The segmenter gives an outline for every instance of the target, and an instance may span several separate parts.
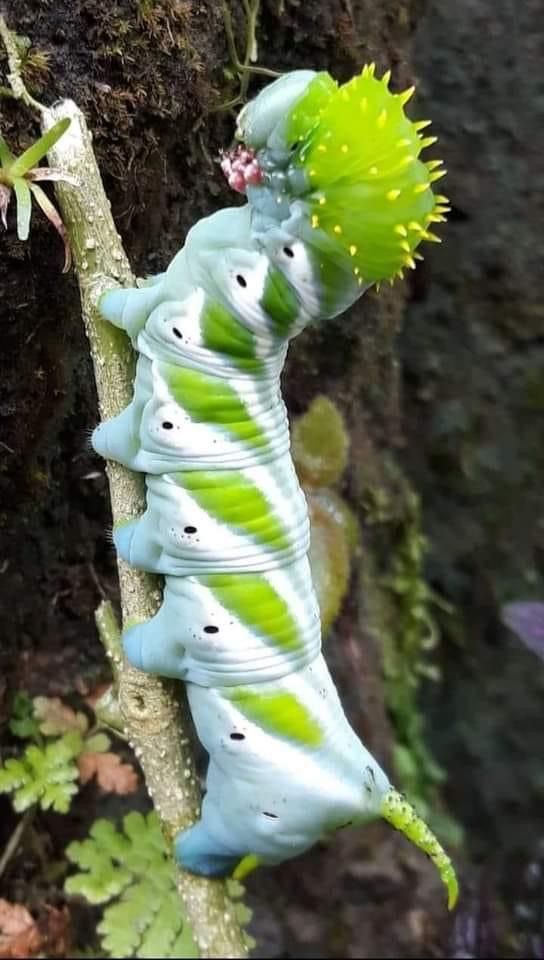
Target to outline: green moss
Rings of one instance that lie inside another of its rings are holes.
[[[308,410],[294,425],[292,433],[292,455],[301,482],[313,487],[332,486],[338,483],[347,464],[349,447],[349,438],[342,415],[332,401],[325,396],[318,396],[312,402]]]
[[[365,501],[369,507],[370,522],[375,525],[387,525],[396,542],[393,553],[388,536],[388,570],[378,581],[374,606],[375,626],[381,641],[386,705],[393,724],[395,739],[393,755],[397,778],[403,790],[417,807],[420,814],[445,841],[455,845],[460,839],[460,829],[457,823],[442,811],[437,813],[439,785],[445,780],[444,771],[439,767],[426,744],[424,718],[420,709],[419,700],[423,679],[439,680],[440,673],[432,655],[440,637],[435,615],[438,607],[451,614],[452,610],[430,587],[424,578],[424,563],[427,550],[427,542],[421,531],[421,510],[419,498],[403,479],[397,476],[394,497],[383,487],[365,493]]]
[[[359,539],[359,529],[356,517],[342,497],[331,487],[340,483],[349,455],[349,438],[342,414],[330,399],[322,395],[313,400],[307,412],[295,422],[292,432],[292,453],[296,469],[308,502],[311,528],[310,564],[320,609],[323,630],[325,634],[338,615],[349,584],[351,569],[351,557]]]

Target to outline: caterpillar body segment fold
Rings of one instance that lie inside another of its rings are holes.
[[[332,318],[356,301],[369,286],[402,273],[446,204],[431,191],[433,172],[419,157],[427,143],[403,110],[408,95],[392,94],[369,66],[341,87],[327,74],[301,70],[281,77],[241,110],[236,133],[242,145],[222,158],[223,169],[249,202],[203,218],[188,233],[185,244],[163,275],[137,289],[109,291],[100,302],[104,317],[126,331],[139,355],[132,403],[119,416],[97,427],[92,439],[97,452],[147,475],[147,509],[142,517],[114,529],[115,548],[129,564],[165,576],[164,601],[155,618],[125,630],[124,645],[129,660],[140,669],[184,680],[197,732],[210,757],[206,792],[199,822],[179,835],[174,848],[181,865],[201,875],[243,875],[259,864],[275,864],[299,854],[340,827],[384,816],[432,857],[455,900],[454,869],[435,839],[391,786],[386,775],[349,726],[321,652],[320,617],[308,562],[309,534],[307,507],[290,458],[288,419],[279,388],[288,342],[309,324]]]

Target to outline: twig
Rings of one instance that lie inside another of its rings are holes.
[[[17,45],[16,34],[7,27],[4,17],[0,13],[0,36],[4,45],[8,59],[9,71],[7,79],[14,97],[20,100],[28,106],[42,114],[46,107],[29,94],[22,78],[22,69],[20,52]]]
[[[234,107],[246,98],[250,75],[255,74],[276,78],[280,76],[279,72],[266,68],[251,65],[250,61],[257,58],[256,29],[260,6],[260,0],[242,0],[246,19],[246,47],[243,62],[239,57],[234,36],[231,13],[227,0],[222,0],[222,10],[228,49],[232,64],[240,77],[240,89],[236,97],[214,109],[223,111]]]
[[[111,662],[113,677],[113,682],[97,701],[94,706],[94,712],[99,722],[110,728],[119,736],[126,739],[122,714],[119,699],[119,688],[120,668],[123,662],[123,652],[121,638],[121,631],[111,602],[103,600],[95,612],[95,621],[100,639]]]
[[[35,806],[28,809],[18,822],[6,845],[0,858],[0,876],[1,878],[11,859],[14,855],[20,843],[26,829],[33,818],[36,810]]]
[[[122,662],[122,657],[123,653],[121,639],[121,631],[111,602],[103,600],[95,612],[95,621],[100,638],[107,654],[112,659],[112,667],[115,681],[118,681],[119,666]]]
[[[50,108],[40,106],[42,129],[47,130],[63,117],[71,119],[70,128],[49,153],[51,163],[76,177],[81,187],[77,189],[58,183],[57,197],[70,242],[80,289],[82,312],[93,360],[101,417],[109,420],[129,404],[133,391],[134,355],[127,337],[100,317],[97,304],[102,293],[117,284],[134,285],[134,279],[111,214],[92,147],[92,140],[83,115],[75,103],[66,99]],[[118,665],[119,705],[127,734],[139,759],[167,840],[171,842],[177,832],[193,823],[199,814],[200,799],[197,778],[189,744],[190,721],[187,706],[180,706],[173,684],[133,669],[123,658]],[[202,957],[246,958],[248,948],[222,881],[202,879],[180,870],[177,879],[186,917]],[[161,598],[158,579],[118,561],[123,622],[148,620],[157,611]],[[107,467],[114,524],[140,515],[145,507],[143,478],[112,462]],[[107,616],[102,618],[101,635],[112,638],[115,632]],[[3,20],[2,38],[14,45]],[[21,90],[21,75],[15,78],[15,89]]]

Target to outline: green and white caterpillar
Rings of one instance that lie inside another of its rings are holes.
[[[108,291],[100,305],[105,318],[128,332],[139,355],[132,403],[121,415],[97,427],[92,441],[96,452],[146,474],[148,507],[142,518],[114,529],[117,550],[129,564],[165,576],[164,602],[154,619],[126,630],[123,646],[131,663],[143,670],[184,680],[197,732],[210,758],[201,818],[176,839],[176,857],[185,868],[200,874],[241,876],[257,864],[275,864],[299,854],[340,827],[384,816],[435,860],[454,904],[458,889],[450,860],[349,726],[322,656],[320,620],[308,562],[309,528],[306,505],[290,458],[288,420],[278,384],[289,340],[310,323],[337,316],[371,286],[413,267],[421,239],[434,239],[429,224],[444,217],[446,199],[431,192],[438,162],[422,163],[420,152],[433,141],[419,136],[425,124],[408,120],[403,107],[411,92],[391,94],[388,74],[378,81],[372,65],[341,87],[326,72],[296,71],[277,79],[242,110],[237,123],[240,146],[222,159],[231,186],[248,196],[245,206],[221,210],[195,224],[167,271],[140,289]]]

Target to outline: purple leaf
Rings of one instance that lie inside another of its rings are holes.
[[[24,175],[26,180],[35,181],[45,180],[54,181],[61,181],[66,182],[74,186],[80,186],[78,179],[67,173],[55,168],[47,167],[37,167],[30,170]]]
[[[526,646],[544,660],[544,602],[516,601],[503,606],[501,612],[502,621],[507,626],[524,642]]]

